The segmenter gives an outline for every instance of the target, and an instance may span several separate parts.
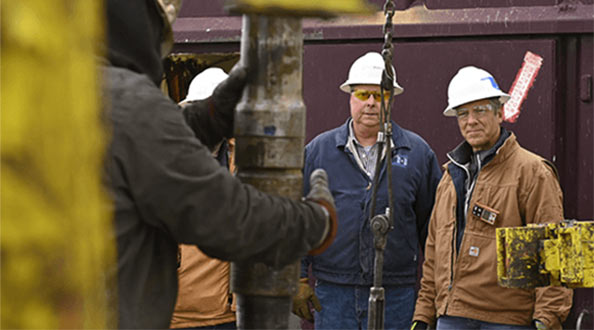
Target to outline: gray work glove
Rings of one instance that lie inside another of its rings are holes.
[[[314,291],[308,283],[308,278],[301,278],[299,281],[298,289],[297,293],[293,296],[292,301],[293,305],[292,308],[292,312],[296,315],[311,322],[313,321],[313,316],[310,307],[310,303],[317,312],[321,311],[322,307]]]
[[[188,125],[190,126],[199,140],[211,150],[224,138],[228,138],[232,136],[233,132],[234,110],[241,97],[247,81],[247,72],[246,68],[239,66],[235,66],[231,71],[228,78],[221,82],[214,90],[212,95],[206,99],[188,102],[182,106],[184,116]]]
[[[308,255],[317,255],[321,253],[329,247],[333,241],[338,227],[338,219],[333,197],[328,186],[328,178],[326,172],[322,169],[315,169],[312,173],[309,179],[310,181],[310,191],[305,199],[316,203],[320,205],[326,214],[328,222],[327,229],[320,242],[317,247],[310,251]]]

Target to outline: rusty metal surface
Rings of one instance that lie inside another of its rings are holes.
[[[549,285],[550,283],[549,277],[539,272],[540,258],[539,250],[540,248],[540,241],[547,237],[547,226],[503,228],[497,228],[497,275],[499,285],[506,287],[531,288]]]
[[[568,33],[594,33],[594,5],[578,3],[564,3],[553,6],[534,6],[486,8],[442,9],[429,9],[424,6],[414,5],[406,10],[397,11],[394,17],[394,34],[396,38],[461,36]],[[379,10],[375,15],[356,16],[348,15],[329,20],[309,19],[304,21],[304,34],[306,40],[336,40],[368,38],[380,34],[379,27],[383,24],[384,16]],[[180,17],[173,25],[176,43],[193,42],[226,42],[239,40],[240,28],[238,17]]]
[[[559,224],[536,225],[530,224],[526,227],[504,228],[497,228],[497,269],[498,281],[501,286],[520,288],[531,288],[549,285],[576,288],[594,288],[594,221],[584,221],[566,220]]]

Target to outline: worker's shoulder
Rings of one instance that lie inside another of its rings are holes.
[[[427,152],[434,153],[431,147],[424,138],[417,133],[413,131],[399,127],[401,132],[401,136],[409,146],[412,149],[422,150]],[[398,145],[398,140],[397,143]]]
[[[134,117],[141,116],[153,116],[157,113],[166,114],[162,110],[166,108],[178,109],[177,105],[169,98],[163,94],[161,90],[146,75],[137,73],[126,68],[112,67],[106,67],[105,72],[106,79],[105,88],[109,93],[110,100],[109,100],[112,111],[119,112],[124,112]]]
[[[345,125],[341,125],[341,126],[331,129],[322,132],[316,136],[307,144],[307,148],[311,148],[322,147],[322,146],[342,144],[346,143],[348,135],[348,129],[346,129]]]
[[[540,155],[523,147],[519,146],[513,154],[513,161],[511,165],[515,168],[522,170],[524,175],[549,176],[553,176],[558,177],[557,169],[553,163]]]

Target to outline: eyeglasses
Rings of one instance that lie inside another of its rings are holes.
[[[457,108],[456,111],[456,116],[459,120],[463,120],[467,119],[471,111],[472,113],[474,118],[482,118],[488,111],[492,111],[494,110],[494,106],[490,104],[485,104],[483,105],[478,105],[471,108]]]
[[[381,102],[381,96],[380,91],[371,91],[360,89],[358,90],[353,91],[353,95],[360,100],[365,101],[367,101],[372,94],[376,102]],[[389,99],[390,95],[390,92],[386,91],[384,91],[384,100]]]

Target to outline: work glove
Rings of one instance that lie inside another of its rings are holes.
[[[328,248],[336,235],[338,224],[338,220],[334,200],[328,186],[328,178],[326,172],[322,169],[315,169],[310,176],[310,191],[306,197],[305,200],[314,202],[320,205],[325,213],[326,214],[327,222],[326,230],[320,242],[317,247],[308,252],[309,255],[318,255]]]
[[[292,312],[296,315],[311,322],[313,321],[313,316],[310,309],[310,303],[312,304],[314,309],[319,312],[322,308],[320,303],[318,299],[315,295],[314,290],[309,286],[308,282],[308,278],[301,278],[299,281],[298,291],[293,297],[292,302],[293,300]]]
[[[534,327],[538,330],[547,330],[548,328],[542,321],[538,320],[534,320],[533,323],[534,323]]]
[[[182,106],[183,113],[187,123],[192,129],[199,140],[211,150],[224,138],[229,138],[233,135],[234,115],[234,110],[241,97],[247,81],[247,69],[241,66],[235,66],[229,74],[228,78],[221,82],[214,90],[212,95],[205,99],[188,102]]]
[[[413,321],[413,323],[410,329],[411,330],[424,330],[428,329],[428,324],[422,321]]]

